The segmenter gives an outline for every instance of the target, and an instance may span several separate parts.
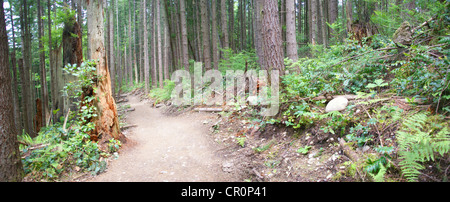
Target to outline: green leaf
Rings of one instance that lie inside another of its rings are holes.
[[[310,146],[306,146],[302,148],[299,148],[297,151],[297,153],[302,153],[300,154],[306,155],[312,147]]]

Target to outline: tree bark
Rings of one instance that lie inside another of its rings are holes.
[[[115,1],[111,1],[110,4],[109,13],[108,11],[109,33],[109,63],[108,65],[110,73],[111,87],[112,96],[114,97],[115,95],[115,63],[114,44],[114,38],[115,34],[114,29],[114,21],[113,10],[114,6],[113,2]]]
[[[17,142],[17,133],[14,122],[14,115],[12,101],[13,101],[11,93],[11,78],[9,70],[9,49],[7,33],[6,29],[5,16],[3,5],[3,0],[0,0],[0,103],[2,103],[0,106],[0,182],[13,181],[21,181],[23,176],[23,172],[18,143]]]
[[[41,0],[38,0],[38,14],[39,44],[40,55],[39,58],[41,74],[41,93],[42,103],[41,108],[43,113],[42,114],[42,126],[46,126],[46,117],[48,105],[48,93],[46,77],[47,77],[45,66],[45,55],[43,41],[42,41],[44,33],[43,32],[42,8],[41,1]]]
[[[32,109],[33,101],[33,97],[31,89],[33,89],[35,85],[31,85],[30,77],[31,69],[31,36],[28,17],[28,12],[29,6],[27,5],[27,1],[23,0],[23,8],[21,13],[22,41],[22,46],[23,60],[19,60],[23,63],[18,65],[22,65],[21,75],[22,85],[22,98],[24,101],[24,112],[23,110],[24,118],[24,126],[25,132],[29,134],[32,137],[36,137],[36,134],[33,129],[33,118],[34,114]]]
[[[276,1],[264,1],[263,20],[263,31],[265,35],[264,40],[265,38],[264,45],[264,53],[267,64],[268,71],[273,70],[280,70],[279,74],[280,76],[284,75],[284,64],[283,55],[281,31],[279,23],[278,9],[278,5]]]
[[[212,52],[213,60],[213,68],[217,70],[218,70],[219,66],[219,54],[218,50],[219,42],[217,24],[217,14],[216,10],[217,4],[216,6],[216,1],[211,1],[212,19],[212,48],[213,54]]]
[[[317,1],[319,0],[311,0],[310,3],[311,23],[311,30],[310,28],[311,34],[311,44],[315,45],[317,44],[318,34],[318,20],[317,5]]]
[[[229,38],[228,29],[227,16],[226,18],[227,13],[226,4],[226,0],[221,0],[221,24],[223,40],[223,47],[224,49],[229,48]]]
[[[203,43],[203,54],[205,66],[205,71],[210,70],[211,68],[211,57],[210,38],[210,32],[209,19],[207,13],[208,1],[206,0],[201,0],[200,6],[201,18],[202,31]]]
[[[186,19],[186,15],[185,4],[185,0],[180,0],[180,12],[181,30],[182,50],[182,58],[184,69],[187,71],[189,71],[189,65],[188,46],[187,30]]]
[[[102,79],[97,80],[96,104],[99,115],[96,123],[96,127],[98,134],[103,134],[122,141],[126,141],[120,130],[116,106],[115,102],[112,96],[111,87],[111,82],[106,60],[107,58],[104,43],[104,30],[103,1],[94,1],[86,0],[87,10],[87,16],[89,20],[88,26],[91,33],[90,37],[88,41],[91,45],[91,56],[93,60],[97,61],[97,76]]]
[[[13,82],[12,89],[13,98],[14,106],[14,117],[16,129],[18,131],[22,131],[22,124],[20,114],[20,109],[19,96],[18,87],[19,85],[17,77],[17,73],[18,73],[17,69],[16,50],[15,36],[14,25],[12,9],[13,5],[11,4],[11,0],[9,0],[10,8],[10,12],[11,28],[13,44],[13,49],[11,52],[11,62],[13,75],[12,84]]]
[[[162,88],[163,88],[163,67],[162,54],[162,50],[161,25],[161,15],[160,11],[161,9],[160,4],[160,0],[156,0],[156,8],[155,6],[156,12],[156,25],[157,31],[156,31],[158,47],[158,56],[159,74],[159,87]]]
[[[299,61],[298,60],[297,46],[295,22],[295,0],[286,0],[286,26],[287,52],[287,57],[295,62]]]
[[[150,85],[149,80],[150,82],[149,75],[149,62],[148,43],[148,33],[147,26],[146,7],[146,0],[144,0],[143,3],[143,11],[144,9],[143,16],[143,24],[144,33],[143,37],[144,43],[144,68],[145,74],[144,72],[145,80],[145,91],[147,94],[150,90]]]

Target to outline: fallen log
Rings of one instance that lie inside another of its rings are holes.
[[[201,112],[216,112],[229,111],[221,108],[195,108],[194,111]]]
[[[129,125],[121,127],[120,129],[123,130],[129,129],[130,128],[137,127],[139,126],[135,124],[133,125]]]
[[[126,99],[121,99],[117,101],[116,104],[123,103],[123,102],[127,102],[130,100]]]

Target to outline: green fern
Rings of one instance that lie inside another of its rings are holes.
[[[450,151],[450,137],[449,128],[445,126],[436,127],[440,124],[434,124],[432,128],[427,124],[430,120],[426,113],[418,113],[409,117],[403,122],[402,127],[397,133],[397,137],[399,145],[398,148],[399,159],[402,161],[399,164],[405,177],[410,181],[417,181],[420,174],[420,170],[424,169],[424,167],[421,163],[428,161],[435,161],[435,152],[442,156]],[[434,131],[439,130],[438,133]]]

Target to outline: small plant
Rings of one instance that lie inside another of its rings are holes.
[[[245,147],[245,145],[246,137],[237,137],[236,139],[238,143],[241,147]]]
[[[404,120],[401,129],[397,131],[398,149],[399,159],[401,160],[399,164],[405,177],[406,177],[408,181],[418,181],[418,176],[422,173],[419,171],[425,168],[422,164],[427,161],[436,161],[436,154],[443,156],[450,151],[450,130],[447,123],[440,123],[432,119],[434,117],[428,117],[428,113],[421,112],[408,117]]]
[[[313,147],[309,146],[304,146],[306,147],[302,147],[297,150],[297,154],[298,153],[305,155],[308,154],[309,150]]]
[[[121,142],[118,140],[114,139],[110,139],[108,145],[109,152],[112,153],[117,152],[121,146]]]

